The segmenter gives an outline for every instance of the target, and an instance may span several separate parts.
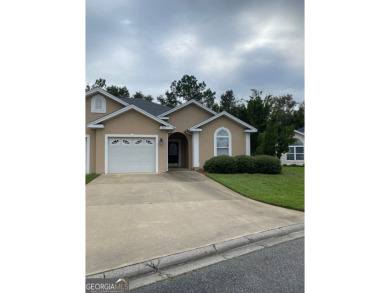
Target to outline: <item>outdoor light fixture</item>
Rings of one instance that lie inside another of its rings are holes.
[[[164,144],[163,143],[163,138],[160,138],[160,145]]]

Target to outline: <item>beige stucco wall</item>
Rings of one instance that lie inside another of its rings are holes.
[[[96,143],[96,133],[95,129],[87,128],[86,129],[86,134],[89,135],[90,139],[89,150],[89,173],[96,173],[96,167],[95,169],[96,163],[95,159],[96,157],[95,147]]]
[[[92,97],[98,95],[102,96],[101,94],[97,94],[92,96],[86,97],[86,104],[85,109],[86,113],[85,120],[86,124],[90,122],[105,116],[120,109],[125,106],[109,98],[103,96],[106,101],[106,113],[91,113],[91,103]],[[90,136],[89,170],[90,173],[96,173],[96,130],[86,127],[86,134]]]
[[[167,122],[175,126],[174,132],[179,132],[183,133],[186,137],[188,142],[188,152],[186,156],[188,163],[188,168],[191,169],[193,168],[192,151],[192,136],[185,133],[185,130],[213,116],[213,115],[205,110],[194,104],[189,105],[184,107],[168,115],[169,119]]]
[[[246,139],[244,131],[246,128],[238,124],[230,119],[226,117],[222,116],[207,124],[201,127],[203,132],[199,132],[199,158],[200,168],[203,168],[204,163],[210,158],[214,157],[214,134],[217,129],[221,127],[227,128],[231,132],[232,150],[232,156],[241,155],[246,155]]]
[[[95,120],[105,116],[122,108],[125,107],[125,106],[115,101],[110,98],[105,97],[101,94],[97,94],[86,98],[86,109],[85,107],[86,113],[86,123],[88,123]],[[106,113],[91,113],[91,102],[92,98],[97,95],[98,95],[105,98],[106,102]]]
[[[167,169],[167,131],[163,130],[160,130],[160,123],[151,119],[148,117],[134,110],[129,110],[124,113],[119,115],[104,122],[104,129],[96,129],[96,148],[95,157],[96,173],[105,173],[105,134],[125,134],[144,135],[158,135],[157,141],[156,141],[158,149],[158,172],[165,172]],[[163,145],[158,144],[161,137],[163,140]]]
[[[175,132],[183,132],[187,129],[213,116],[213,115],[205,110],[194,104],[189,105],[184,107],[168,115],[169,119],[167,122],[176,127]]]

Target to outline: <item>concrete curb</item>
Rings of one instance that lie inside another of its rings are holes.
[[[210,256],[217,255],[241,247],[243,247],[263,241],[262,246],[269,246],[302,237],[304,236],[304,224],[296,224],[248,235],[222,242],[209,245],[191,250],[154,259],[140,263],[119,268],[103,272],[97,274],[87,275],[86,278],[135,278],[144,275],[157,272],[164,269],[183,264]],[[264,242],[263,240],[270,240]]]

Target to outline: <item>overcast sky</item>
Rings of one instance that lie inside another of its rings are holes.
[[[215,91],[217,99],[227,90],[233,90],[237,98],[248,99],[252,88],[276,95],[291,93],[296,101],[304,101],[304,0],[154,0],[86,0],[86,83],[91,84],[98,78],[105,78],[108,85],[126,86],[132,96],[137,90],[155,97],[169,89],[171,83],[186,74],[193,75],[200,81],[204,81],[211,90]]]

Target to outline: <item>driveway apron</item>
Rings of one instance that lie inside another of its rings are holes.
[[[304,213],[258,202],[240,195],[195,171],[174,171],[160,174],[104,174],[86,185],[86,274],[90,275],[168,255],[193,249],[259,232],[304,222]]]

